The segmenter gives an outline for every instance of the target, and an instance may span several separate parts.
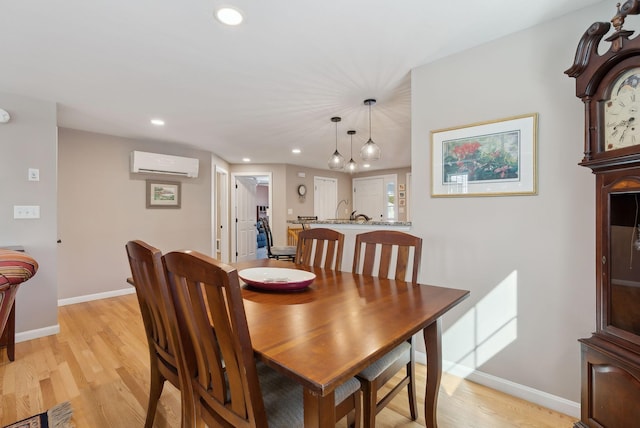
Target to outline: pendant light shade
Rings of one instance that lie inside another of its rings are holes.
[[[381,150],[379,146],[372,140],[371,135],[371,106],[376,103],[376,99],[368,99],[364,101],[364,104],[369,106],[369,139],[362,148],[360,153],[361,157],[364,161],[375,161],[380,159],[381,155]]]
[[[337,124],[341,121],[341,117],[332,117],[330,120],[336,124],[336,140],[335,151],[328,161],[328,165],[331,170],[342,170],[345,164],[345,160],[343,156],[339,152],[337,146],[338,141],[338,137]]]
[[[351,156],[350,161],[348,162],[346,166],[347,170],[351,173],[354,173],[357,169],[357,163],[354,161],[353,156],[353,135],[357,133],[356,132],[355,130],[351,130],[347,131],[347,133],[351,138],[351,148],[350,152]]]

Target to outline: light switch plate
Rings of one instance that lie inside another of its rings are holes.
[[[40,218],[40,206],[14,206],[14,219],[36,219]]]
[[[39,169],[33,168],[29,168],[28,171],[28,180],[31,181],[39,181]]]

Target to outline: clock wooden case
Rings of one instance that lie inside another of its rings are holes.
[[[608,43],[603,54],[598,54],[603,37],[612,30],[609,22],[597,22],[591,25],[579,41],[573,66],[564,73],[576,79],[576,95],[583,101],[585,110],[585,135],[584,156],[580,164],[591,169],[596,176],[596,331],[588,338],[581,339],[581,418],[574,427],[629,427],[640,426],[640,141],[640,38],[632,36],[634,31],[623,29],[625,18],[640,13],[640,1],[630,0],[621,5],[611,21],[614,28],[612,34],[605,39]]]

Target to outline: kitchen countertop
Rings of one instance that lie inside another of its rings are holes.
[[[370,220],[366,221],[362,220],[336,219],[327,219],[323,220],[288,220],[287,223],[292,224],[311,224],[334,225],[346,225],[369,226],[386,226],[409,227],[413,224],[411,222],[403,221],[390,221]]]

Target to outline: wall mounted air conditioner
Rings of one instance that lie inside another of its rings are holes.
[[[130,157],[131,172],[136,173],[147,173],[162,174],[177,175],[194,178],[198,178],[199,163],[198,159],[161,154],[138,151],[132,151]]]

